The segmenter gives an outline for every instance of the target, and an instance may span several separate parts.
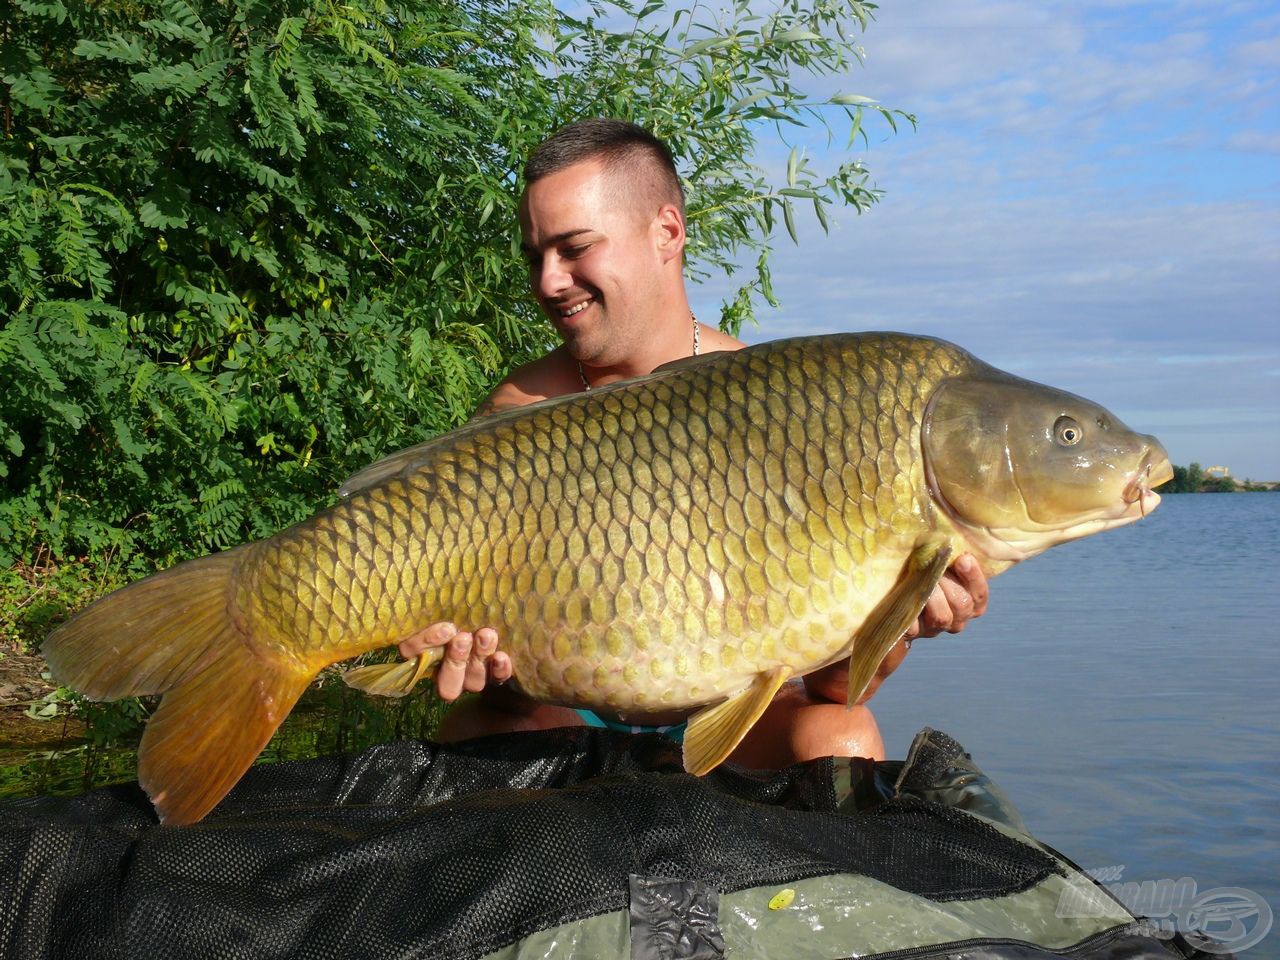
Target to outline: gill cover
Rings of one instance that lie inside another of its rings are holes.
[[[1153,436],[1136,434],[1101,406],[1078,396],[984,367],[967,376],[944,381],[934,392],[925,417],[923,447],[931,491],[939,504],[992,559],[1014,562],[1062,542],[1138,518],[1140,508],[1151,502],[1147,481],[1158,484],[1170,470],[1164,450]]]

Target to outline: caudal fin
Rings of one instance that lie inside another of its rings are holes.
[[[97,700],[163,693],[162,703],[148,723],[139,752],[139,780],[165,823],[194,823],[217,804],[251,764],[315,674],[296,663],[261,654],[237,624],[233,608],[234,580],[249,547],[241,548],[187,562],[106,596],[53,632],[42,650],[55,680]]]
[[[139,752],[138,777],[164,823],[183,824],[198,821],[227,794],[259,754],[315,675],[257,658],[247,645],[237,643],[189,680],[165,694],[158,709],[148,721]]]

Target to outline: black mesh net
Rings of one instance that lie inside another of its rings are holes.
[[[41,798],[0,806],[0,950],[5,956],[86,958],[131,956],[216,957],[480,957],[537,930],[628,907],[630,877],[684,877],[724,892],[840,872],[860,873],[933,901],[998,896],[1026,889],[1056,869],[1054,859],[974,818],[942,805],[865,789],[868,810],[837,813],[830,761],[817,761],[768,775],[723,768],[702,779],[682,773],[679,747],[660,736],[578,729],[494,738],[447,746],[415,741],[383,745],[356,755],[255,767],[217,809],[199,825],[161,828],[137,786],[112,787],[74,798]],[[886,779],[869,761],[854,771],[856,779]]]

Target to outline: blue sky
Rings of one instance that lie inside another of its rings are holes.
[[[840,211],[828,238],[811,219],[803,225],[799,247],[782,238],[773,265],[781,309],[763,312],[760,329],[745,331],[748,341],[853,329],[893,329],[945,336],[1001,368],[1078,393],[1104,404],[1129,425],[1162,438],[1175,463],[1226,464],[1235,476],[1280,480],[1280,5],[1261,2],[1216,3],[1025,0],[884,2],[864,41],[868,63],[851,76],[809,82],[809,93],[849,90],[918,115],[918,131],[871,125],[871,147],[857,147],[886,198],[866,216]],[[725,285],[713,283],[692,291],[695,308],[712,317]],[[816,133],[807,146],[819,171],[843,159]],[[767,168],[782,168],[786,146],[759,158]]]

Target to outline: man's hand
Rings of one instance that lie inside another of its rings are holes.
[[[398,645],[399,651],[405,659],[417,656],[430,647],[447,645],[437,676],[436,684],[440,697],[447,701],[456,700],[464,690],[474,692],[482,691],[489,681],[499,685],[512,677],[512,667],[509,655],[497,650],[498,638],[496,631],[486,627],[473,632],[459,631],[453,623],[441,622],[431,625]]]
[[[961,633],[970,620],[983,615],[988,605],[989,593],[987,580],[978,562],[970,554],[964,554],[948,569],[933,591],[917,621],[903,636],[909,641],[921,637],[933,637],[942,632]]]
[[[919,637],[933,637],[944,631],[960,633],[970,620],[985,614],[989,597],[987,580],[978,563],[971,555],[964,554],[945,572],[916,621],[885,657],[858,703],[864,703],[873,696],[881,684],[904,660],[913,640]],[[845,702],[849,661],[845,659],[804,677],[805,687],[813,697],[840,703]]]

